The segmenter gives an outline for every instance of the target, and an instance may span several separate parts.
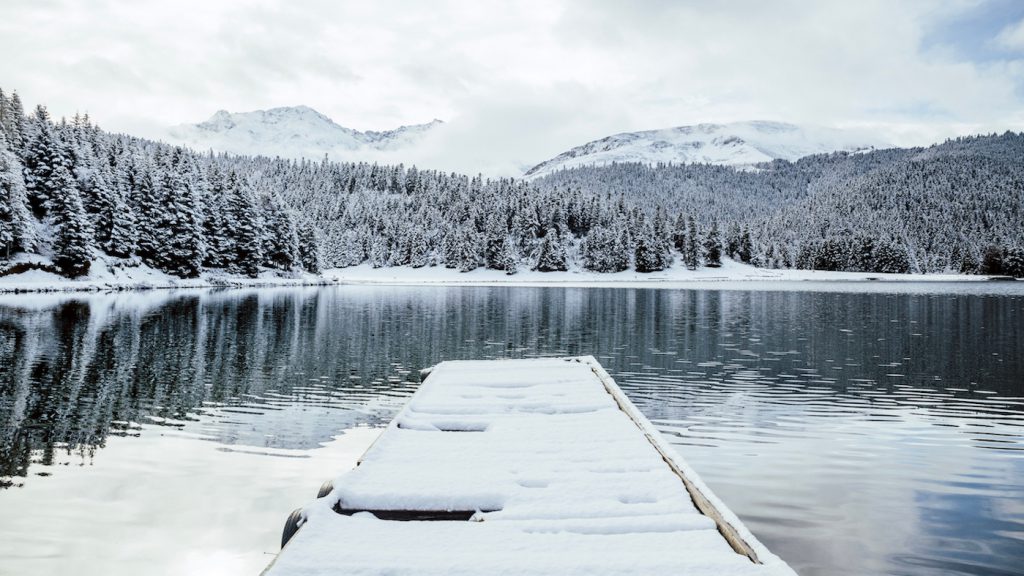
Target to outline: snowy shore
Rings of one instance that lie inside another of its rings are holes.
[[[0,293],[23,292],[54,292],[99,291],[226,287],[302,286],[334,284],[334,280],[325,276],[303,273],[284,275],[267,271],[255,278],[227,274],[221,271],[204,273],[200,277],[184,279],[163,272],[137,262],[127,264],[115,259],[97,259],[92,262],[89,273],[81,278],[70,279],[44,269],[33,269],[17,274],[0,276]],[[34,257],[19,262],[31,262],[46,267],[50,262],[42,258]]]
[[[510,276],[501,271],[480,269],[465,273],[442,267],[411,268],[407,267],[383,268],[375,269],[366,264],[347,268],[327,270],[322,275],[340,284],[395,285],[520,286],[607,287],[646,288],[690,288],[727,283],[790,282],[978,282],[991,280],[991,276],[951,274],[894,274],[778,269],[763,269],[724,258],[722,267],[690,270],[678,262],[664,272],[640,273],[631,270],[615,273],[600,273],[581,270],[562,272],[548,272],[522,271]]]
[[[729,260],[720,267],[689,270],[678,263],[667,270],[646,274],[629,271],[607,274],[579,270],[543,273],[526,270],[510,275],[500,271],[480,269],[465,273],[439,266],[418,268],[401,267],[375,269],[368,265],[326,270],[320,275],[301,273],[286,275],[267,271],[256,278],[213,272],[190,279],[182,279],[140,264],[125,266],[98,260],[93,262],[89,275],[76,279],[69,279],[47,271],[37,269],[0,277],[0,293],[22,292],[96,291],[228,287],[313,286],[317,285],[480,286],[671,288],[721,287],[725,284],[749,285],[755,283],[777,284],[799,282],[857,283],[868,282],[978,282],[990,280],[990,276],[947,274],[887,274],[763,269]]]

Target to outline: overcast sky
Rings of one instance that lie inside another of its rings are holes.
[[[1017,0],[971,1],[633,1],[443,2],[220,0],[1,0],[0,5],[0,88],[19,91],[27,105],[45,102],[56,116],[86,111],[105,129],[152,135],[162,126],[204,120],[219,108],[235,112],[305,103],[353,129],[383,129],[440,118],[450,123],[444,153],[478,165],[540,161],[567,148],[611,133],[696,123],[759,119],[874,129],[896,144],[927,143],[957,134],[1024,129],[1024,3]]]

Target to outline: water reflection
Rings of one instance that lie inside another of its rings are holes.
[[[1024,315],[1022,291],[1003,287],[1004,294],[977,293],[959,286],[954,293],[886,293],[593,289],[343,287],[339,288],[64,296],[4,297],[0,302],[0,483],[0,501],[16,502],[56,464],[99,462],[109,436],[123,436],[143,447],[152,442],[155,428],[246,452],[304,450],[313,455],[343,429],[385,423],[418,383],[418,369],[441,360],[595,353],[636,402],[753,530],[802,574],[1020,574],[1024,553]]]

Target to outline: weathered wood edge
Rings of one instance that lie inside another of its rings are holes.
[[[712,519],[727,542],[737,553],[748,557],[751,561],[758,564],[762,563],[751,545],[743,538],[732,524],[724,518],[718,509],[687,476],[675,461],[675,456],[664,449],[655,434],[659,434],[625,395],[614,380],[593,357],[581,357],[576,360],[588,364],[593,372],[599,379],[621,409],[637,426],[651,445],[656,449],[666,463],[682,481],[694,504],[700,512]]]

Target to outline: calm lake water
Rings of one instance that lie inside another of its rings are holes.
[[[803,285],[799,289],[653,290],[628,289],[364,287],[127,293],[104,295],[16,295],[0,297],[0,574],[255,574],[272,559],[286,514],[314,497],[319,484],[350,466],[419,384],[418,370],[444,359],[594,354],[720,496],[770,548],[803,575],[1024,574],[1024,283],[1002,284]]]

